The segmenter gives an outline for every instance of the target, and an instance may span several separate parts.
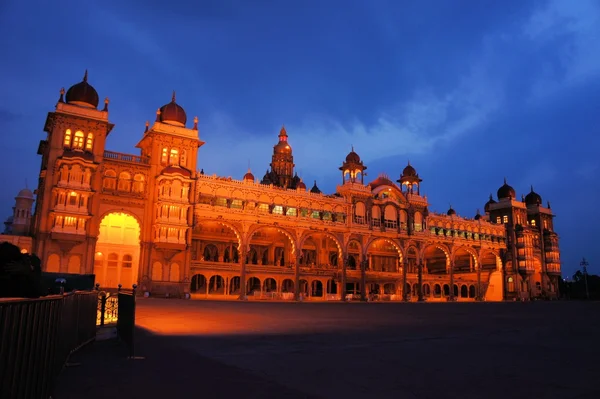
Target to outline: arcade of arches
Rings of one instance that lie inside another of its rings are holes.
[[[292,240],[296,235],[277,227],[257,226],[244,236],[232,226],[210,221],[205,221],[198,224],[193,233],[190,278],[190,292],[197,297],[236,299],[241,296],[259,299],[294,299],[298,289],[299,299],[309,300],[339,300],[343,290],[347,299],[369,298],[375,300],[416,300],[420,298],[431,300],[473,300],[484,297],[489,274],[498,269],[497,255],[486,251],[479,261],[475,249],[458,247],[454,252],[453,261],[443,248],[432,245],[425,247],[422,256],[416,246],[409,246],[405,251],[395,240],[379,238],[369,242],[364,255],[360,236],[352,237],[344,247],[337,236],[323,232],[308,231],[298,241]],[[242,242],[247,243],[246,248],[241,247]],[[419,293],[419,280],[423,286]]]

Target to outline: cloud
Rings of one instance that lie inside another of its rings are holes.
[[[545,98],[556,93],[562,89],[583,83],[590,78],[600,76],[600,3],[593,0],[563,1],[559,0],[551,0],[543,7],[534,12],[523,28],[523,36],[542,51],[546,48],[552,46],[552,50],[555,54],[555,59],[544,63],[540,68],[540,74],[532,86],[532,101]]]

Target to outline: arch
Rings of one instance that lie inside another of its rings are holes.
[[[263,292],[276,292],[277,290],[277,284],[275,279],[270,277],[268,278],[266,278],[263,283]]]
[[[433,295],[435,297],[440,297],[442,296],[442,292],[441,285],[436,283],[434,286]]]
[[[197,292],[202,293],[206,293],[207,289],[207,281],[206,277],[202,274],[196,274],[192,276],[192,277],[190,285],[190,291],[194,293]]]
[[[58,254],[52,253],[54,254],[50,254],[46,263],[46,272],[56,273],[60,272],[60,257]]]
[[[341,260],[343,257],[343,248],[341,243],[337,237],[333,233],[324,231],[322,232],[312,232],[304,233],[301,237],[299,241],[299,248],[302,249],[307,239],[309,239],[311,236],[322,235],[331,239],[335,244],[338,250],[338,256]]]
[[[197,227],[203,225],[201,224],[209,222],[212,223],[216,223],[221,225],[229,229],[233,232],[237,239],[238,244],[237,248],[238,252],[242,250],[242,242],[243,242],[241,233],[240,232],[234,225],[225,221],[212,219],[206,219],[199,219],[195,220],[195,223]]]
[[[476,287],[474,285],[470,285],[469,287],[469,291],[468,296],[470,298],[475,298],[476,296]]]
[[[422,255],[423,263],[426,268],[428,273],[433,274],[445,274],[448,267],[450,263],[450,256],[449,252],[445,246],[438,244],[433,244],[426,246],[423,250]]]
[[[323,297],[324,295],[322,282],[319,280],[313,280],[311,284],[311,296],[314,297]]]
[[[119,284],[130,286],[138,281],[140,250],[140,242],[141,226],[136,216],[129,213],[118,211],[104,213],[101,219],[98,229],[98,239],[96,245],[96,256],[94,264],[94,272],[96,276],[96,280],[102,287],[115,287]],[[161,265],[159,282],[163,280],[162,269]],[[111,254],[116,254],[116,259],[111,259]],[[159,277],[153,269],[152,276]],[[103,254],[108,254],[105,262]]]
[[[68,273],[73,274],[80,274],[81,272],[81,256],[79,255],[72,255],[69,257],[68,266]]]
[[[211,294],[224,295],[225,293],[225,282],[224,278],[220,275],[214,275],[210,277],[208,285],[208,293]]]
[[[423,295],[426,297],[430,297],[431,295],[431,288],[429,283],[424,283],[422,286]]]
[[[260,292],[261,290],[261,284],[260,279],[254,276],[248,279],[246,285],[247,285],[246,290],[246,295],[251,295],[256,291]]]
[[[460,246],[455,249],[452,254],[452,259],[454,263],[454,270],[457,272],[471,272],[477,269],[478,265],[478,261],[477,256],[475,252],[472,248],[465,246]]]
[[[375,237],[377,238],[373,238],[368,241],[365,247],[365,253],[369,253],[368,252],[372,244],[377,241],[382,240],[387,242],[393,246],[394,246],[396,250],[401,262],[404,258],[404,253],[399,244],[393,240],[388,238],[382,237]]]
[[[174,282],[179,282],[180,280],[180,266],[179,264],[175,262],[171,264],[170,269],[169,277],[169,281]]]
[[[491,251],[482,251],[480,259],[481,271],[490,271],[501,270],[501,261],[498,255]]]
[[[396,284],[394,283],[385,283],[383,286],[383,288],[384,294],[388,295],[392,295],[396,293]]]
[[[281,292],[284,293],[288,293],[288,292],[292,293],[295,291],[295,287],[294,282],[292,279],[284,279],[281,284]]]
[[[287,230],[277,226],[258,225],[254,225],[249,229],[247,237],[247,241],[246,241],[248,251],[250,248],[250,242],[252,238],[256,232],[262,229],[269,228],[276,230],[288,238],[290,242],[291,246],[291,254],[295,256],[296,250],[296,244],[292,236]]]
[[[460,290],[460,297],[463,298],[468,298],[468,286],[466,285],[461,285]]]
[[[397,212],[397,208],[390,204],[389,204],[385,206],[384,216],[386,220],[395,221],[397,220],[398,213]]]
[[[211,243],[205,245],[202,258],[204,261],[208,261],[217,262],[219,259],[219,252],[217,246]]]
[[[158,261],[155,261],[152,265],[151,273],[151,277],[152,281],[162,281],[163,279],[163,272],[162,263]]]
[[[229,284],[229,295],[240,295],[241,291],[241,281],[240,276],[235,276],[230,279]]]
[[[359,239],[355,238],[351,238],[348,242],[346,248],[346,252],[349,253],[351,249],[356,250],[360,253],[358,254],[363,254],[364,252],[362,243]]]

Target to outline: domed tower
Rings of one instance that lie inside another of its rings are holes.
[[[531,186],[531,191],[525,197],[525,201],[526,205],[541,205],[542,203],[542,199],[540,195],[534,191],[533,186]]]
[[[516,193],[513,187],[507,184],[507,181],[505,177],[504,182],[504,184],[499,188],[497,192],[497,196],[499,200],[506,199],[511,199],[511,200],[516,198]]]
[[[415,186],[416,186],[417,190],[417,195],[420,195],[420,184],[422,181],[419,176],[414,167],[410,165],[410,160],[407,165],[404,169],[400,177],[397,181],[400,185],[403,192],[412,194]]]
[[[288,138],[287,131],[283,125],[279,134],[279,141],[274,147],[272,161],[270,165],[272,174],[270,177],[271,183],[277,186],[285,188],[293,188],[294,167],[292,149],[288,142]]]
[[[492,194],[490,192],[489,199],[484,206],[484,212],[487,214],[489,214],[490,210],[490,208],[492,205],[497,203],[493,198]]]
[[[108,99],[104,99],[104,107],[99,109],[99,94],[90,83],[87,70],[81,81],[72,85],[68,90],[62,89],[54,110],[48,113],[44,128],[46,135],[39,143],[38,154],[42,157],[38,182],[35,192],[35,211],[31,217],[30,211],[34,198],[30,190],[23,190],[17,197],[13,228],[15,234],[30,234],[33,238],[32,252],[41,254],[41,262],[45,270],[54,266],[58,269],[70,264],[73,270],[84,273],[93,273],[94,247],[99,231],[94,217],[100,213],[100,197],[102,190],[102,167],[109,152],[105,150],[105,143],[114,126],[109,120]]]
[[[456,211],[453,208],[451,204],[447,212],[448,217],[449,216],[454,216],[456,215]]]
[[[355,183],[358,176],[360,173],[360,178],[361,184],[364,184],[364,172],[367,168],[363,163],[358,154],[354,150],[353,145],[351,152],[346,156],[345,161],[339,169],[342,171],[342,175],[343,185],[347,182]]]
[[[243,177],[243,181],[253,182],[255,181],[255,177],[254,176],[251,172],[250,168],[249,167],[247,172]]]
[[[31,211],[34,200],[34,196],[31,190],[24,188],[19,192],[15,198],[15,206],[13,207],[12,234],[15,235],[30,235],[31,219],[32,215]]]

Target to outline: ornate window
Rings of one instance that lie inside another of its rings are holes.
[[[163,148],[161,152],[161,163],[162,165],[166,165],[168,160],[168,150],[167,148]]]
[[[505,215],[503,217],[503,223],[506,223],[504,224],[508,223],[508,217],[509,216]]]
[[[533,225],[535,227],[536,226],[536,222],[535,219],[532,219],[530,223],[532,227]]]
[[[118,189],[119,191],[130,192],[131,190],[131,175],[127,172],[122,172],[119,174],[118,185]]]
[[[127,254],[125,254],[122,259],[122,267],[125,268],[132,268],[133,264],[133,258],[131,255]]]
[[[499,224],[501,223],[501,217],[499,216],[497,217],[496,218],[496,223]]]
[[[73,148],[76,149],[83,149],[84,147],[84,136],[83,132],[79,131],[77,131],[74,136],[73,141]]]
[[[93,135],[92,133],[88,133],[86,141],[86,143],[85,147],[86,151],[92,151],[93,145]]]
[[[72,191],[69,196],[68,203],[68,205],[73,206],[77,206],[78,202],[78,196],[76,192]]]
[[[172,165],[179,165],[179,151],[176,149],[172,149],[170,150],[169,163]]]
[[[138,193],[143,193],[144,191],[144,179],[145,181],[144,175],[140,174],[136,174],[134,177],[133,188],[133,192]]]
[[[103,185],[103,189],[114,190],[116,187],[116,172],[113,170],[106,170],[104,174]]]
[[[118,258],[119,258],[118,254],[114,253],[110,253],[108,256],[107,265],[107,267],[114,268],[118,267]]]
[[[72,133],[70,129],[68,129],[65,131],[64,140],[64,146],[66,147],[70,147],[71,145]]]

